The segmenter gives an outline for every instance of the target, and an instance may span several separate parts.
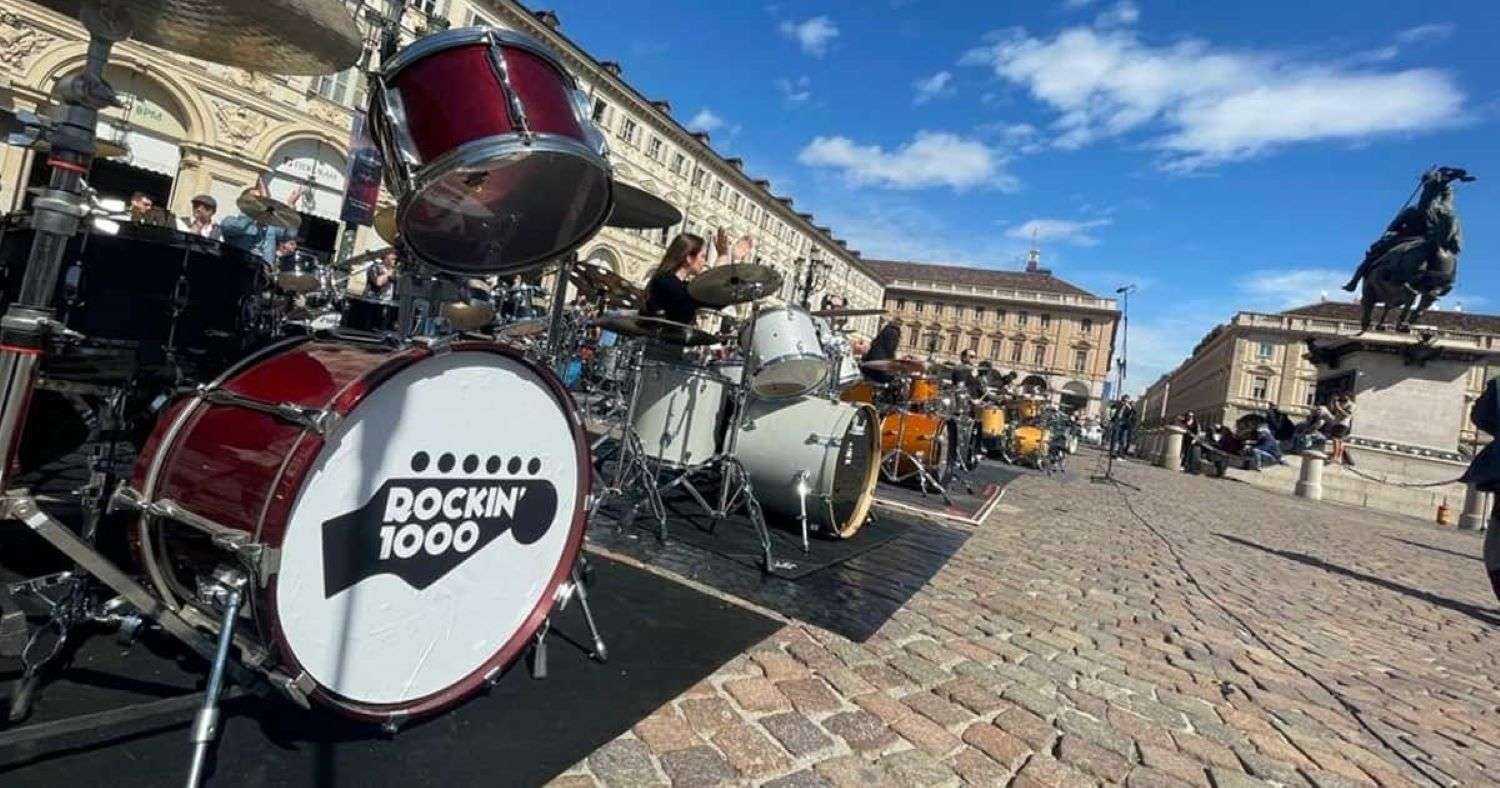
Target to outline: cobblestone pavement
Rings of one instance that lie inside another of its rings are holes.
[[[1330,504],[1313,504],[1228,481],[1181,475],[1135,463],[1116,465],[1116,476],[1140,487],[1138,492],[1088,481],[1091,457],[1085,453],[1069,478],[1025,477],[1012,484],[999,509],[863,643],[806,622],[827,617],[816,609],[795,620],[557,778],[555,785],[1045,785],[1413,785],[1494,783],[1500,776],[1500,620],[1479,560],[1480,541],[1476,536]],[[681,577],[709,578],[749,603],[786,612],[790,585],[686,548],[604,532],[595,547]]]

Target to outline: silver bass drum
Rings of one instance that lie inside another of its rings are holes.
[[[649,360],[644,362],[637,388],[633,426],[642,443],[645,453],[670,468],[683,468],[705,462],[715,454],[720,415],[725,404],[727,387],[724,378],[711,369],[683,364]]]
[[[834,402],[812,396],[792,401],[752,399],[749,403],[735,453],[749,475],[762,508],[793,522],[800,516],[802,500],[798,493],[799,477],[806,472],[806,504],[809,523],[838,538],[850,538],[866,520],[873,500],[880,459],[879,416],[869,404]]]

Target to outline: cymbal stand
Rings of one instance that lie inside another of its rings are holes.
[[[629,374],[625,377],[630,383],[630,391],[625,396],[627,407],[616,449],[617,457],[615,472],[609,485],[596,496],[590,512],[590,521],[597,516],[604,502],[613,496],[623,496],[630,485],[637,485],[645,491],[646,501],[658,522],[659,538],[666,539],[666,515],[656,483],[657,474],[634,427],[634,421],[638,405],[639,385],[644,369],[644,342],[637,340],[629,343]],[[640,504],[638,499],[625,519],[633,518]],[[608,436],[607,432],[592,448],[596,451]]]

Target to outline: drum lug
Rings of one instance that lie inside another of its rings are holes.
[[[246,397],[226,389],[202,387],[198,391],[199,398],[211,404],[220,404],[244,408],[269,415],[297,425],[321,435],[325,435],[335,429],[341,418],[339,414],[330,410],[303,407],[290,402],[276,403],[265,402]]]
[[[288,699],[306,711],[311,709],[310,702],[308,697],[315,688],[315,684],[305,671],[300,673],[295,678],[277,670],[268,670],[265,675],[270,685]]]
[[[399,731],[401,727],[408,719],[408,715],[404,714],[394,714],[381,723],[381,730],[385,735],[394,737]]]
[[[189,526],[210,536],[213,545],[233,555],[248,567],[256,570],[258,574],[263,574],[261,565],[265,550],[265,545],[254,541],[248,533],[228,527],[190,511],[171,499],[162,498],[156,501],[146,501],[142,494],[129,486],[128,482],[122,482],[110,498],[107,511],[111,513],[122,510],[134,511],[153,518],[169,520]]]

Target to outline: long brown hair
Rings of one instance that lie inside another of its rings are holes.
[[[689,258],[698,254],[704,249],[706,242],[701,236],[691,233],[681,233],[674,238],[668,246],[653,276],[665,273],[674,273],[688,262]]]

